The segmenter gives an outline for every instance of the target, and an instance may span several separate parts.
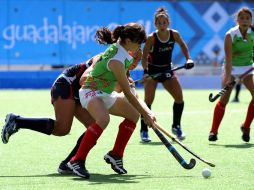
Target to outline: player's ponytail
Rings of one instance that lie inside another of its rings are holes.
[[[100,44],[105,44],[105,45],[114,43],[114,40],[112,39],[112,35],[111,31],[107,28],[105,27],[103,27],[101,28],[96,31],[95,38],[95,40]]]
[[[124,39],[124,32],[125,26],[121,25],[120,25],[116,27],[113,32],[113,38],[116,42],[120,36],[121,39]]]

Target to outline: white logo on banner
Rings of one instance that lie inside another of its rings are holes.
[[[4,49],[10,49],[14,48],[17,42],[27,42],[25,41],[31,42],[35,44],[42,42],[46,44],[52,43],[57,44],[60,42],[64,42],[70,44],[73,50],[77,48],[77,43],[83,44],[89,41],[94,41],[94,35],[96,31],[100,27],[99,25],[87,26],[79,24],[75,21],[70,25],[63,23],[63,19],[61,15],[59,15],[57,20],[57,24],[50,24],[47,18],[43,18],[43,25],[39,27],[33,24],[22,25],[18,25],[12,24],[3,29],[2,36],[3,34],[3,39],[7,42],[3,45]],[[139,24],[143,24],[147,32],[151,31],[151,21],[138,20]],[[107,26],[110,30],[114,29],[117,23],[111,23]]]

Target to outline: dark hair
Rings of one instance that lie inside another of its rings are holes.
[[[154,22],[156,26],[156,23],[159,17],[161,17],[161,16],[167,19],[169,24],[170,20],[170,18],[168,12],[167,14],[167,10],[163,7],[161,7],[157,9],[155,14],[154,17]]]
[[[141,24],[135,23],[129,23],[125,25],[120,25],[118,26],[111,32],[108,28],[104,27],[101,28],[96,31],[95,38],[96,41],[101,44],[112,44],[116,42],[119,38],[124,42],[127,38],[131,40],[133,42],[141,44],[145,42],[147,38],[146,33],[143,26]]]
[[[252,12],[250,8],[246,7],[243,7],[240,9],[235,13],[236,21],[236,23],[238,18],[242,13],[246,13],[250,15],[250,16],[252,20]]]

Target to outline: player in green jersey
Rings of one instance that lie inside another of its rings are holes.
[[[91,174],[86,170],[85,163],[86,157],[97,141],[102,133],[109,123],[110,119],[110,114],[122,117],[124,118],[123,122],[119,125],[119,129],[113,149],[104,156],[104,160],[111,165],[111,167],[117,174],[126,174],[127,172],[123,166],[122,160],[125,148],[135,128],[141,114],[142,114],[147,125],[154,126],[155,118],[153,113],[145,106],[144,102],[137,98],[131,91],[128,80],[126,75],[128,68],[132,66],[133,59],[128,52],[135,52],[139,50],[142,43],[146,42],[146,34],[142,25],[135,23],[130,23],[125,25],[117,26],[112,32],[106,28],[102,28],[97,31],[96,36],[97,41],[102,44],[111,44],[94,65],[82,75],[85,79],[79,94],[82,107],[87,109],[90,114],[95,120],[95,122],[89,126],[84,136],[81,141],[78,151],[68,164],[75,174],[84,178],[89,178]],[[121,96],[113,91],[115,87],[117,82],[119,84],[125,96]]]
[[[236,21],[237,25],[229,30],[226,34],[224,42],[225,60],[223,68],[222,81],[222,85],[223,87],[230,83],[236,77],[253,67],[253,62],[252,58],[253,54],[254,38],[254,32],[251,26],[252,22],[252,14],[251,10],[247,7],[242,7],[236,14]],[[245,120],[241,125],[242,137],[243,141],[249,142],[250,138],[250,126],[252,121],[254,117],[254,85],[253,72],[252,72],[244,78],[242,82],[249,91],[252,97],[251,101],[250,101]],[[216,141],[219,127],[220,124],[224,115],[226,106],[229,100],[232,89],[223,94],[220,99],[216,105],[214,111],[212,127],[210,131],[209,137],[209,141]]]

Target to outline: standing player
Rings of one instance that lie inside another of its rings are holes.
[[[173,117],[172,132],[176,135],[178,139],[182,140],[185,138],[185,134],[182,132],[181,123],[181,118],[184,107],[184,103],[183,98],[182,89],[178,79],[171,70],[172,64],[172,54],[175,42],[178,43],[187,61],[186,68],[190,68],[193,66],[193,62],[190,58],[190,55],[187,46],[181,37],[178,31],[169,28],[170,22],[169,16],[166,10],[162,7],[156,11],[154,19],[157,31],[152,33],[148,38],[145,44],[143,52],[142,64],[144,71],[144,75],[152,75],[158,73],[171,73],[172,76],[166,75],[155,78],[157,79],[146,80],[144,84],[145,96],[145,102],[150,109],[155,97],[155,91],[158,83],[162,83],[164,87],[171,95],[174,99],[173,112]],[[148,128],[141,116],[141,140],[144,142],[149,142],[151,141],[148,134]]]
[[[123,122],[119,125],[119,129],[113,149],[104,156],[105,161],[110,164],[112,169],[119,174],[126,174],[127,172],[123,166],[122,160],[125,148],[135,128],[139,118],[139,113],[143,115],[146,123],[150,126],[154,126],[155,117],[151,111],[133,94],[132,93],[126,75],[127,70],[133,62],[132,58],[128,53],[128,51],[135,52],[139,49],[141,44],[146,41],[146,35],[144,29],[140,24],[134,23],[129,23],[129,24],[118,26],[112,32],[105,28],[99,29],[96,33],[97,41],[102,44],[112,44],[102,55],[95,65],[90,73],[84,73],[85,81],[79,93],[82,107],[86,108],[91,115],[95,120],[95,122],[89,126],[82,140],[79,148],[75,156],[71,160],[68,165],[73,171],[77,175],[84,178],[89,178],[90,175],[85,166],[85,161],[89,152],[93,147],[110,121],[110,114],[122,117],[124,118]],[[113,92],[116,85],[116,82],[118,82],[125,96],[125,97]]]
[[[222,87],[226,86],[226,84],[230,83],[233,79],[246,71],[250,68],[254,66],[252,58],[253,52],[252,50],[254,45],[254,31],[251,27],[252,21],[252,14],[251,10],[247,7],[243,7],[237,12],[236,17],[236,21],[237,25],[228,31],[225,36],[224,44],[225,58],[224,67],[222,75]],[[242,81],[246,88],[250,91],[252,98],[249,104],[245,120],[241,125],[242,136],[242,140],[249,143],[250,137],[250,126],[252,121],[254,117],[254,85],[253,72],[246,76]],[[212,126],[209,136],[209,141],[216,141],[220,124],[223,118],[226,106],[229,100],[232,89],[231,89],[222,96],[216,105],[214,111]]]

